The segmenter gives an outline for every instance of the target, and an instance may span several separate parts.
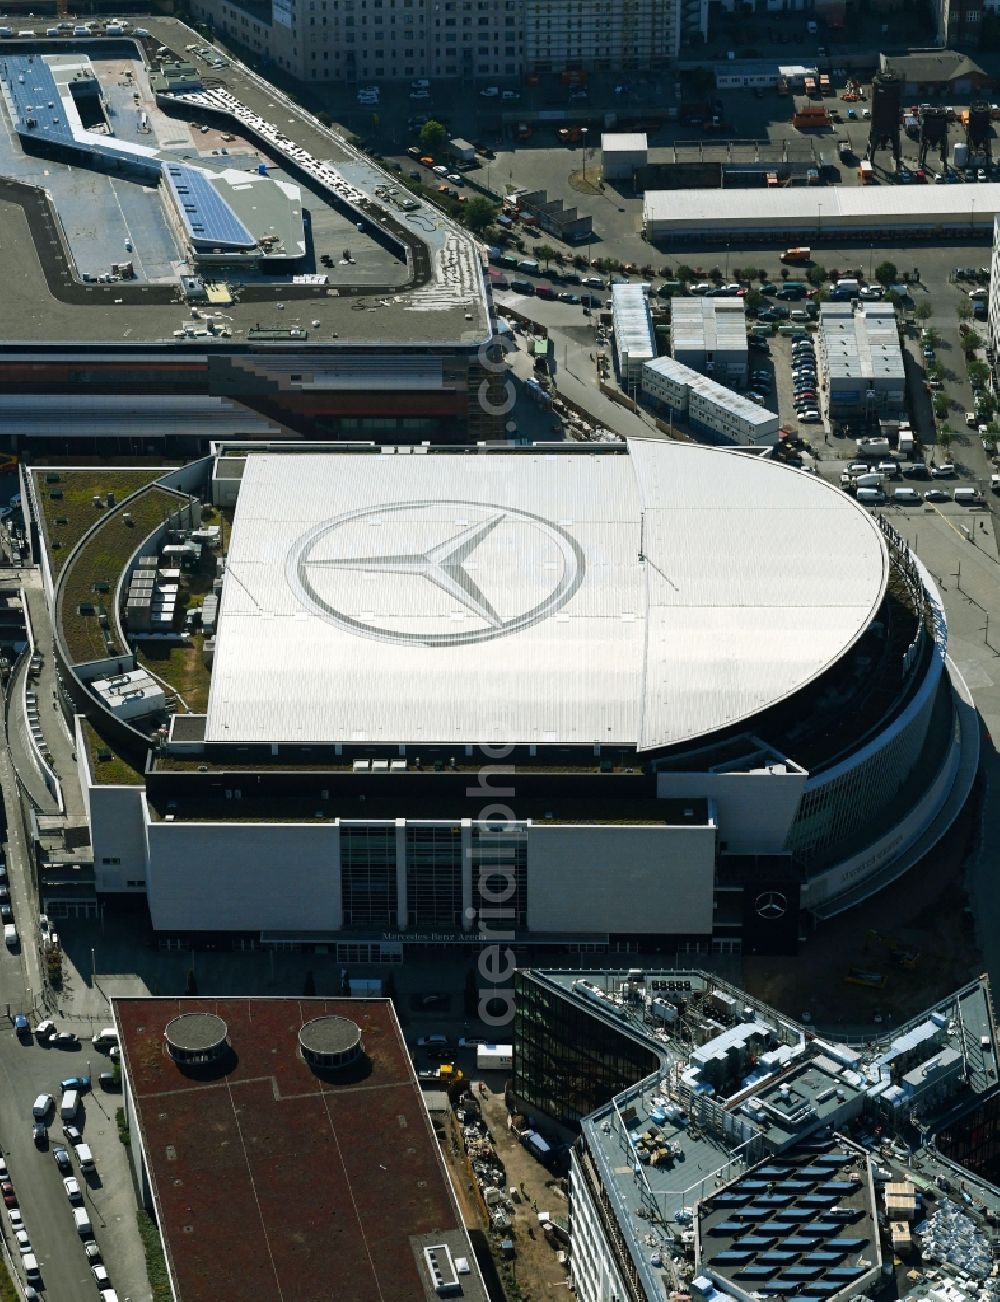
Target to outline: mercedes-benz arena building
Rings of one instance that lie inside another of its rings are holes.
[[[536,947],[792,950],[800,934],[803,911],[832,914],[892,881],[946,832],[970,784],[979,734],[946,658],[946,621],[931,579],[887,525],[819,478],[756,456],[656,441],[514,450],[335,449],[297,453],[250,452],[241,463],[206,715],[177,715],[147,765],[144,786],[99,789],[88,772],[98,890],[145,889],[155,929],[176,936],[226,932],[243,942],[344,944],[383,959],[411,944],[476,941],[491,930]],[[215,487],[233,486],[233,458],[219,457]]]

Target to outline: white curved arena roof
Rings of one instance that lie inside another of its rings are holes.
[[[630,441],[627,452],[397,453],[250,454],[240,490],[222,597],[206,733],[215,742],[618,744],[646,750],[685,742],[747,719],[802,688],[843,655],[875,616],[887,585],[888,553],[875,520],[849,497],[815,477],[769,461],[693,445],[651,441]]]

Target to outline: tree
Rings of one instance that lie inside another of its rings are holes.
[[[977,360],[972,360],[968,366],[968,374],[970,382],[976,387],[984,387],[989,378],[989,367],[984,363]]]
[[[185,994],[188,996],[197,996],[198,990],[196,977],[193,967],[188,970],[185,987]]]
[[[764,268],[758,268],[756,271],[756,277],[762,284],[768,282],[770,278],[767,272]]]
[[[497,207],[487,199],[481,196],[476,196],[468,201],[464,207],[462,216],[466,225],[473,233],[480,235],[484,234],[494,222],[498,211]]]
[[[959,302],[957,308],[957,312],[960,322],[966,322],[971,319],[973,312],[970,301],[964,296]],[[929,304],[928,307],[928,317],[930,314]]]
[[[316,994],[316,988],[314,975],[312,970],[307,970],[305,974],[303,989],[303,997],[314,997]]]
[[[676,278],[684,284],[688,283],[695,278],[695,273],[693,268],[686,264],[681,264],[677,269]]]
[[[932,328],[927,328],[924,333],[924,342],[932,350],[936,348],[939,341],[939,337],[936,331]]]
[[[419,135],[420,145],[428,154],[440,147],[447,135],[445,127],[435,119],[430,119],[422,127]]]
[[[976,351],[984,346],[984,339],[976,332],[971,330],[961,338],[961,345],[966,357],[970,362],[974,359],[974,355]]]
[[[557,250],[550,245],[544,243],[534,246],[533,250],[535,257],[543,261],[547,270],[552,260],[556,258],[557,254]]]
[[[953,432],[949,427],[945,426],[938,431],[936,439],[937,444],[941,449],[946,451],[951,445],[953,437]]]
[[[874,277],[877,282],[886,288],[897,280],[898,274],[896,265],[890,261],[886,260],[878,264],[874,270]]]
[[[925,300],[918,304],[914,310],[914,316],[917,321],[923,322],[928,320],[932,314],[932,308],[930,303]]]
[[[748,312],[759,310],[765,301],[763,295],[758,289],[749,290],[744,299],[745,306]]]
[[[807,279],[812,286],[819,287],[824,284],[827,278],[827,272],[825,268],[820,265],[813,265],[807,272]]]
[[[941,421],[947,416],[949,408],[949,402],[946,396],[942,393],[938,393],[934,395],[933,406],[935,416]]]

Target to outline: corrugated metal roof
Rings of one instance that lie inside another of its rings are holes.
[[[681,227],[702,230],[729,225],[736,227],[766,224],[781,228],[782,223],[803,221],[823,230],[842,224],[863,226],[868,221],[911,219],[914,224],[948,224],[959,221],[992,227],[994,214],[1000,210],[1000,183],[980,185],[899,185],[806,187],[769,189],[693,189],[647,191],[644,197],[644,218],[660,231]]]
[[[766,461],[701,447],[650,441],[629,443],[629,454],[396,455],[253,455],[243,476],[224,585],[206,732],[209,741],[508,742],[656,747],[696,737],[748,716],[797,690],[839,657],[867,626],[883,595],[888,564],[880,532],[865,509],[816,478]]]
[[[656,351],[651,314],[646,291],[641,284],[622,284],[612,286],[612,304],[615,344],[620,356],[627,357],[630,362],[641,362],[655,357]]]

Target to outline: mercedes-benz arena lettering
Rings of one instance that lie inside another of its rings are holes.
[[[206,712],[125,720],[106,661],[72,668],[81,685],[80,766],[91,814],[97,892],[145,891],[159,933],[227,932],[236,940],[340,944],[384,958],[410,944],[477,943],[489,927],[525,944],[794,949],[802,909],[833,914],[890,882],[932,846],[960,807],[976,764],[974,714],[946,656],[945,618],[933,582],[890,528],[818,478],[755,456],[657,441],[628,444],[480,450],[222,450],[211,468],[214,501],[236,506],[217,606],[203,608],[211,673]],[[124,642],[132,645],[142,587],[157,589],[156,571],[195,545],[161,529],[133,555],[120,581]],[[138,773],[130,785],[97,754],[103,744],[127,754]],[[73,615],[55,583],[63,624]]]

